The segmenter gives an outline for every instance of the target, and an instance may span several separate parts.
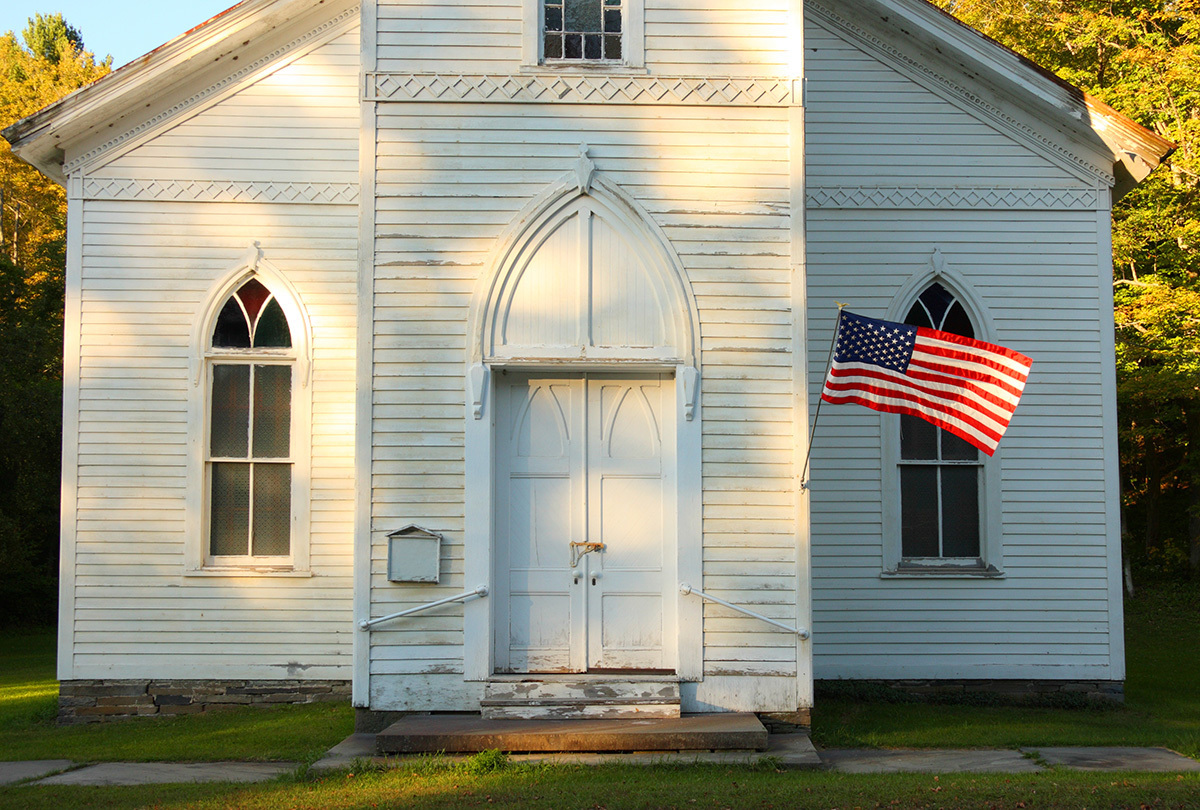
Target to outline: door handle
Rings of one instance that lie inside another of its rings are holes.
[[[576,568],[584,556],[590,553],[602,551],[605,549],[605,544],[598,542],[581,542],[571,541],[570,546],[571,560],[570,564],[572,568]]]

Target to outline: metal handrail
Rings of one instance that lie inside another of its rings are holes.
[[[480,585],[476,589],[435,601],[399,612],[369,620],[364,620],[359,623],[360,629],[365,631],[380,623],[407,616],[453,602],[462,601],[474,597],[486,597],[489,589],[484,585]]]
[[[711,595],[693,587],[687,583],[681,583],[679,587],[681,595],[693,594],[704,600],[718,604],[767,623],[778,628],[794,634],[805,640],[809,639],[811,634],[809,630],[804,628],[795,628],[746,608]]]

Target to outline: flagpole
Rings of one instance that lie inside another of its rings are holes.
[[[801,476],[800,488],[804,490],[808,488],[807,473],[811,456],[813,441],[823,399],[819,396],[806,449],[806,456]],[[828,377],[832,364],[843,311],[848,304],[836,302],[838,306],[838,313],[828,354],[826,370],[822,378],[822,389]]]

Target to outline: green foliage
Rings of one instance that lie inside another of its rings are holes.
[[[464,772],[471,775],[483,775],[506,769],[511,764],[506,753],[496,749],[489,749],[475,754],[463,763]]]
[[[23,40],[34,57],[52,64],[57,64],[63,59],[73,57],[75,53],[83,50],[84,44],[80,31],[66,23],[61,13],[46,15],[36,13],[22,33]]]
[[[1169,161],[1114,206],[1113,225],[1118,391],[1127,557],[1143,572],[1200,576],[1200,237],[1200,0],[935,0],[954,15],[1179,145]]]
[[[61,380],[66,206],[62,188],[14,156],[6,143],[0,142],[0,355],[5,360],[0,366],[0,572],[0,626],[46,624],[54,619],[56,600],[62,396]],[[23,49],[12,31],[0,37],[0,129],[109,72],[109,62],[97,64],[91,54],[82,50],[82,38],[59,14],[32,18],[24,36],[29,49]]]

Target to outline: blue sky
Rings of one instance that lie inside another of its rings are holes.
[[[0,0],[0,33],[14,31],[18,36],[35,13],[50,14],[62,12],[67,22],[82,33],[86,47],[101,60],[108,54],[112,54],[114,68],[133,60],[235,4],[238,0],[177,0],[165,2],[142,0]]]

